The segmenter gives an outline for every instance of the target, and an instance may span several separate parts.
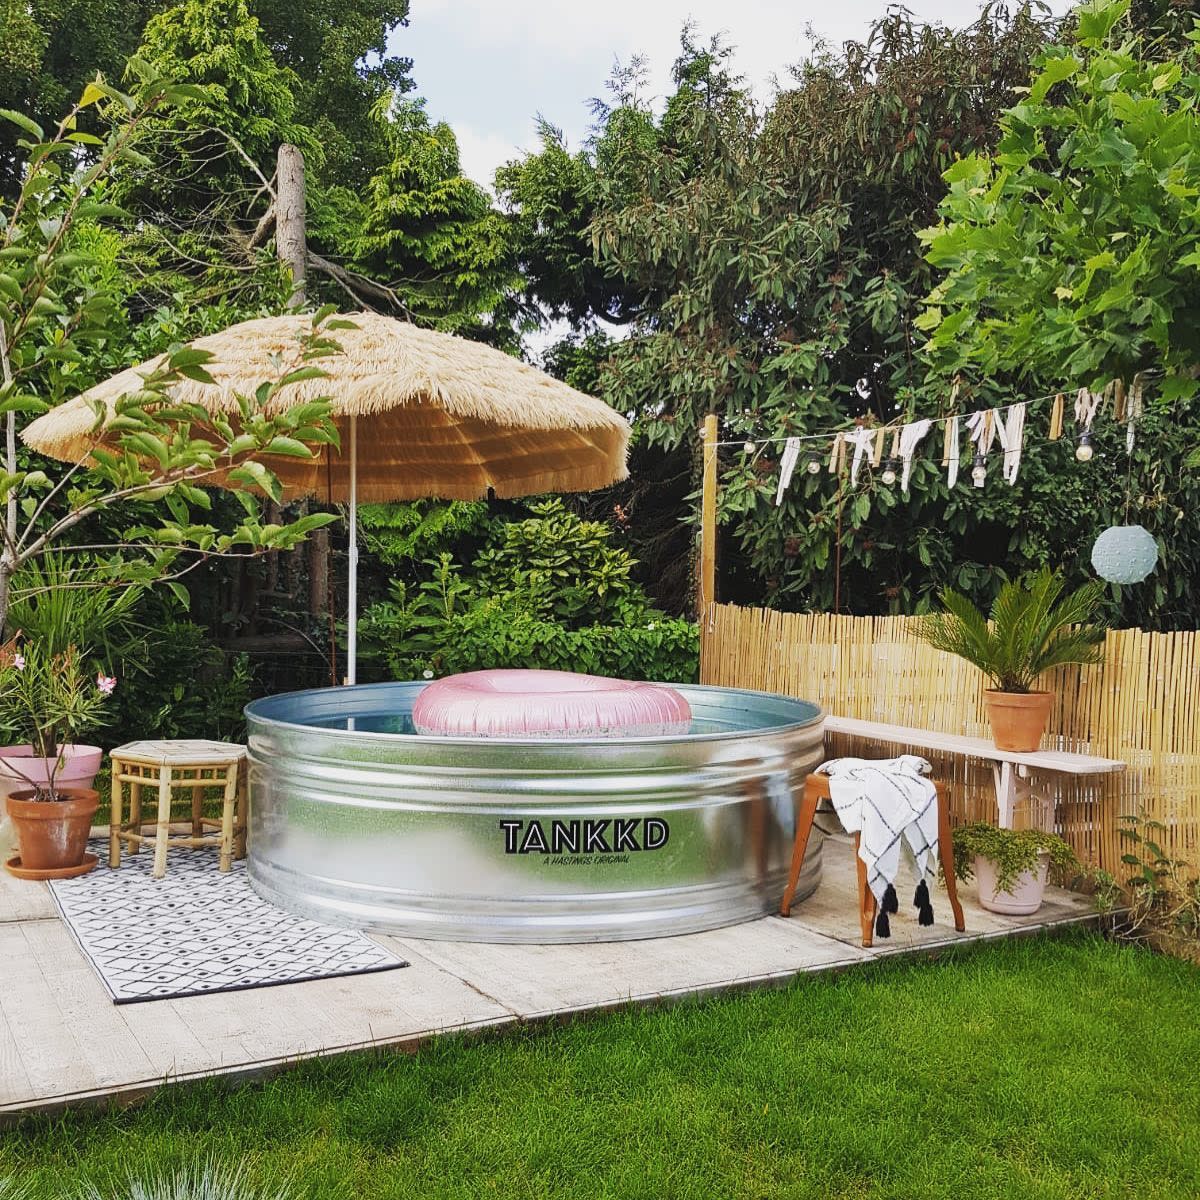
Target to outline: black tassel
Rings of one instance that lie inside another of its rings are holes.
[[[878,912],[875,925],[875,936],[882,939],[890,938],[890,926],[886,911],[881,907]]]
[[[934,915],[926,881],[922,879],[917,887],[914,897],[914,904],[918,909],[918,923],[922,926],[930,926],[934,924]]]
[[[893,914],[898,913],[898,898],[893,885],[889,884],[886,888],[880,907],[883,912]]]

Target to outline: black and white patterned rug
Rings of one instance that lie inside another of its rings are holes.
[[[244,861],[234,863],[229,873],[219,873],[216,854],[186,851],[172,853],[165,878],[152,879],[153,853],[123,856],[119,870],[107,867],[107,843],[90,847],[101,854],[101,864],[88,875],[51,882],[50,887],[61,916],[117,1005],[267,986],[399,968],[409,964],[361,933],[294,916],[265,902],[249,886]]]

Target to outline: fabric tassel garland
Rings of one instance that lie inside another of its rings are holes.
[[[841,433],[834,436],[827,468],[829,474],[839,474],[842,467],[844,441]]]
[[[893,884],[888,884],[885,890],[880,907],[885,912],[891,914],[897,913],[899,908],[898,898]]]
[[[1135,446],[1136,432],[1136,424],[1143,414],[1144,396],[1144,381],[1140,372],[1133,380],[1126,401],[1125,409],[1126,431],[1126,445],[1127,455],[1131,455]]]
[[[1074,407],[1075,419],[1081,433],[1090,432],[1095,415],[1103,399],[1103,393],[1094,393],[1085,388],[1080,388],[1077,394]]]
[[[915,891],[913,904],[918,910],[918,923],[922,926],[931,926],[934,922],[934,916],[928,886],[926,880],[922,878]]]
[[[776,506],[781,506],[784,495],[791,481],[799,455],[800,441],[799,437],[788,437],[781,458],[781,472],[775,502]]]
[[[1061,392],[1054,397],[1047,437],[1051,440],[1058,440],[1062,437],[1064,415],[1065,399]]]
[[[901,482],[901,491],[907,495],[911,474],[913,457],[917,447],[932,427],[932,420],[925,419],[905,424],[897,433],[892,456],[900,459],[902,465]]]
[[[969,440],[975,443],[977,455],[986,458],[996,437],[997,427],[994,409],[974,411],[967,419]],[[972,473],[974,486],[981,488],[984,484],[983,476]]]
[[[945,430],[945,459],[947,467],[947,486],[953,490],[957,482],[960,462],[959,423],[959,416],[955,415],[948,419]]]
[[[887,939],[891,937],[890,929],[890,925],[886,911],[881,907],[877,914],[875,925],[875,936],[881,939]]]
[[[842,436],[846,442],[854,446],[854,454],[852,460],[850,472],[850,481],[852,486],[856,484],[863,460],[869,453],[874,436],[873,430],[861,428],[851,432],[846,432]]]
[[[1020,464],[1023,446],[1024,426],[1026,407],[1025,403],[1017,403],[1009,406],[1006,418],[998,417],[995,423],[996,428],[1004,454],[1002,475],[1005,480],[1011,485],[1015,484]]]

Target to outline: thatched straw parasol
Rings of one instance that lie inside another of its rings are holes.
[[[343,353],[317,362],[327,376],[289,386],[280,401],[289,405],[328,397],[341,432],[342,448],[309,460],[272,456],[268,464],[282,482],[287,499],[308,495],[350,504],[350,547],[348,681],[356,677],[357,503],[427,498],[474,499],[597,489],[625,478],[629,423],[603,403],[491,347],[374,314],[348,314],[355,328],[336,331]],[[308,315],[290,315],[245,322],[192,343],[215,356],[206,367],[216,383],[183,380],[172,388],[172,398],[214,411],[237,412],[237,393],[250,394],[295,353],[300,338],[312,325]],[[65,461],[82,463],[96,447],[92,401],[101,400],[112,413],[119,398],[140,389],[142,376],[162,361],[154,360],[118,374],[30,423],[22,438],[34,450]],[[369,423],[364,438],[357,437],[359,420]]]

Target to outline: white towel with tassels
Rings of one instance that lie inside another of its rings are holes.
[[[919,882],[914,901],[922,925],[933,923],[927,880],[931,880],[938,861],[938,815],[936,787],[930,778],[931,766],[925,759],[910,754],[887,760],[838,758],[824,763],[817,771],[828,776],[831,800],[845,831],[860,834],[859,855],[866,867],[868,883],[880,909],[875,932],[881,937],[891,936],[886,914],[898,908],[894,887],[903,843],[908,845],[915,860]]]

